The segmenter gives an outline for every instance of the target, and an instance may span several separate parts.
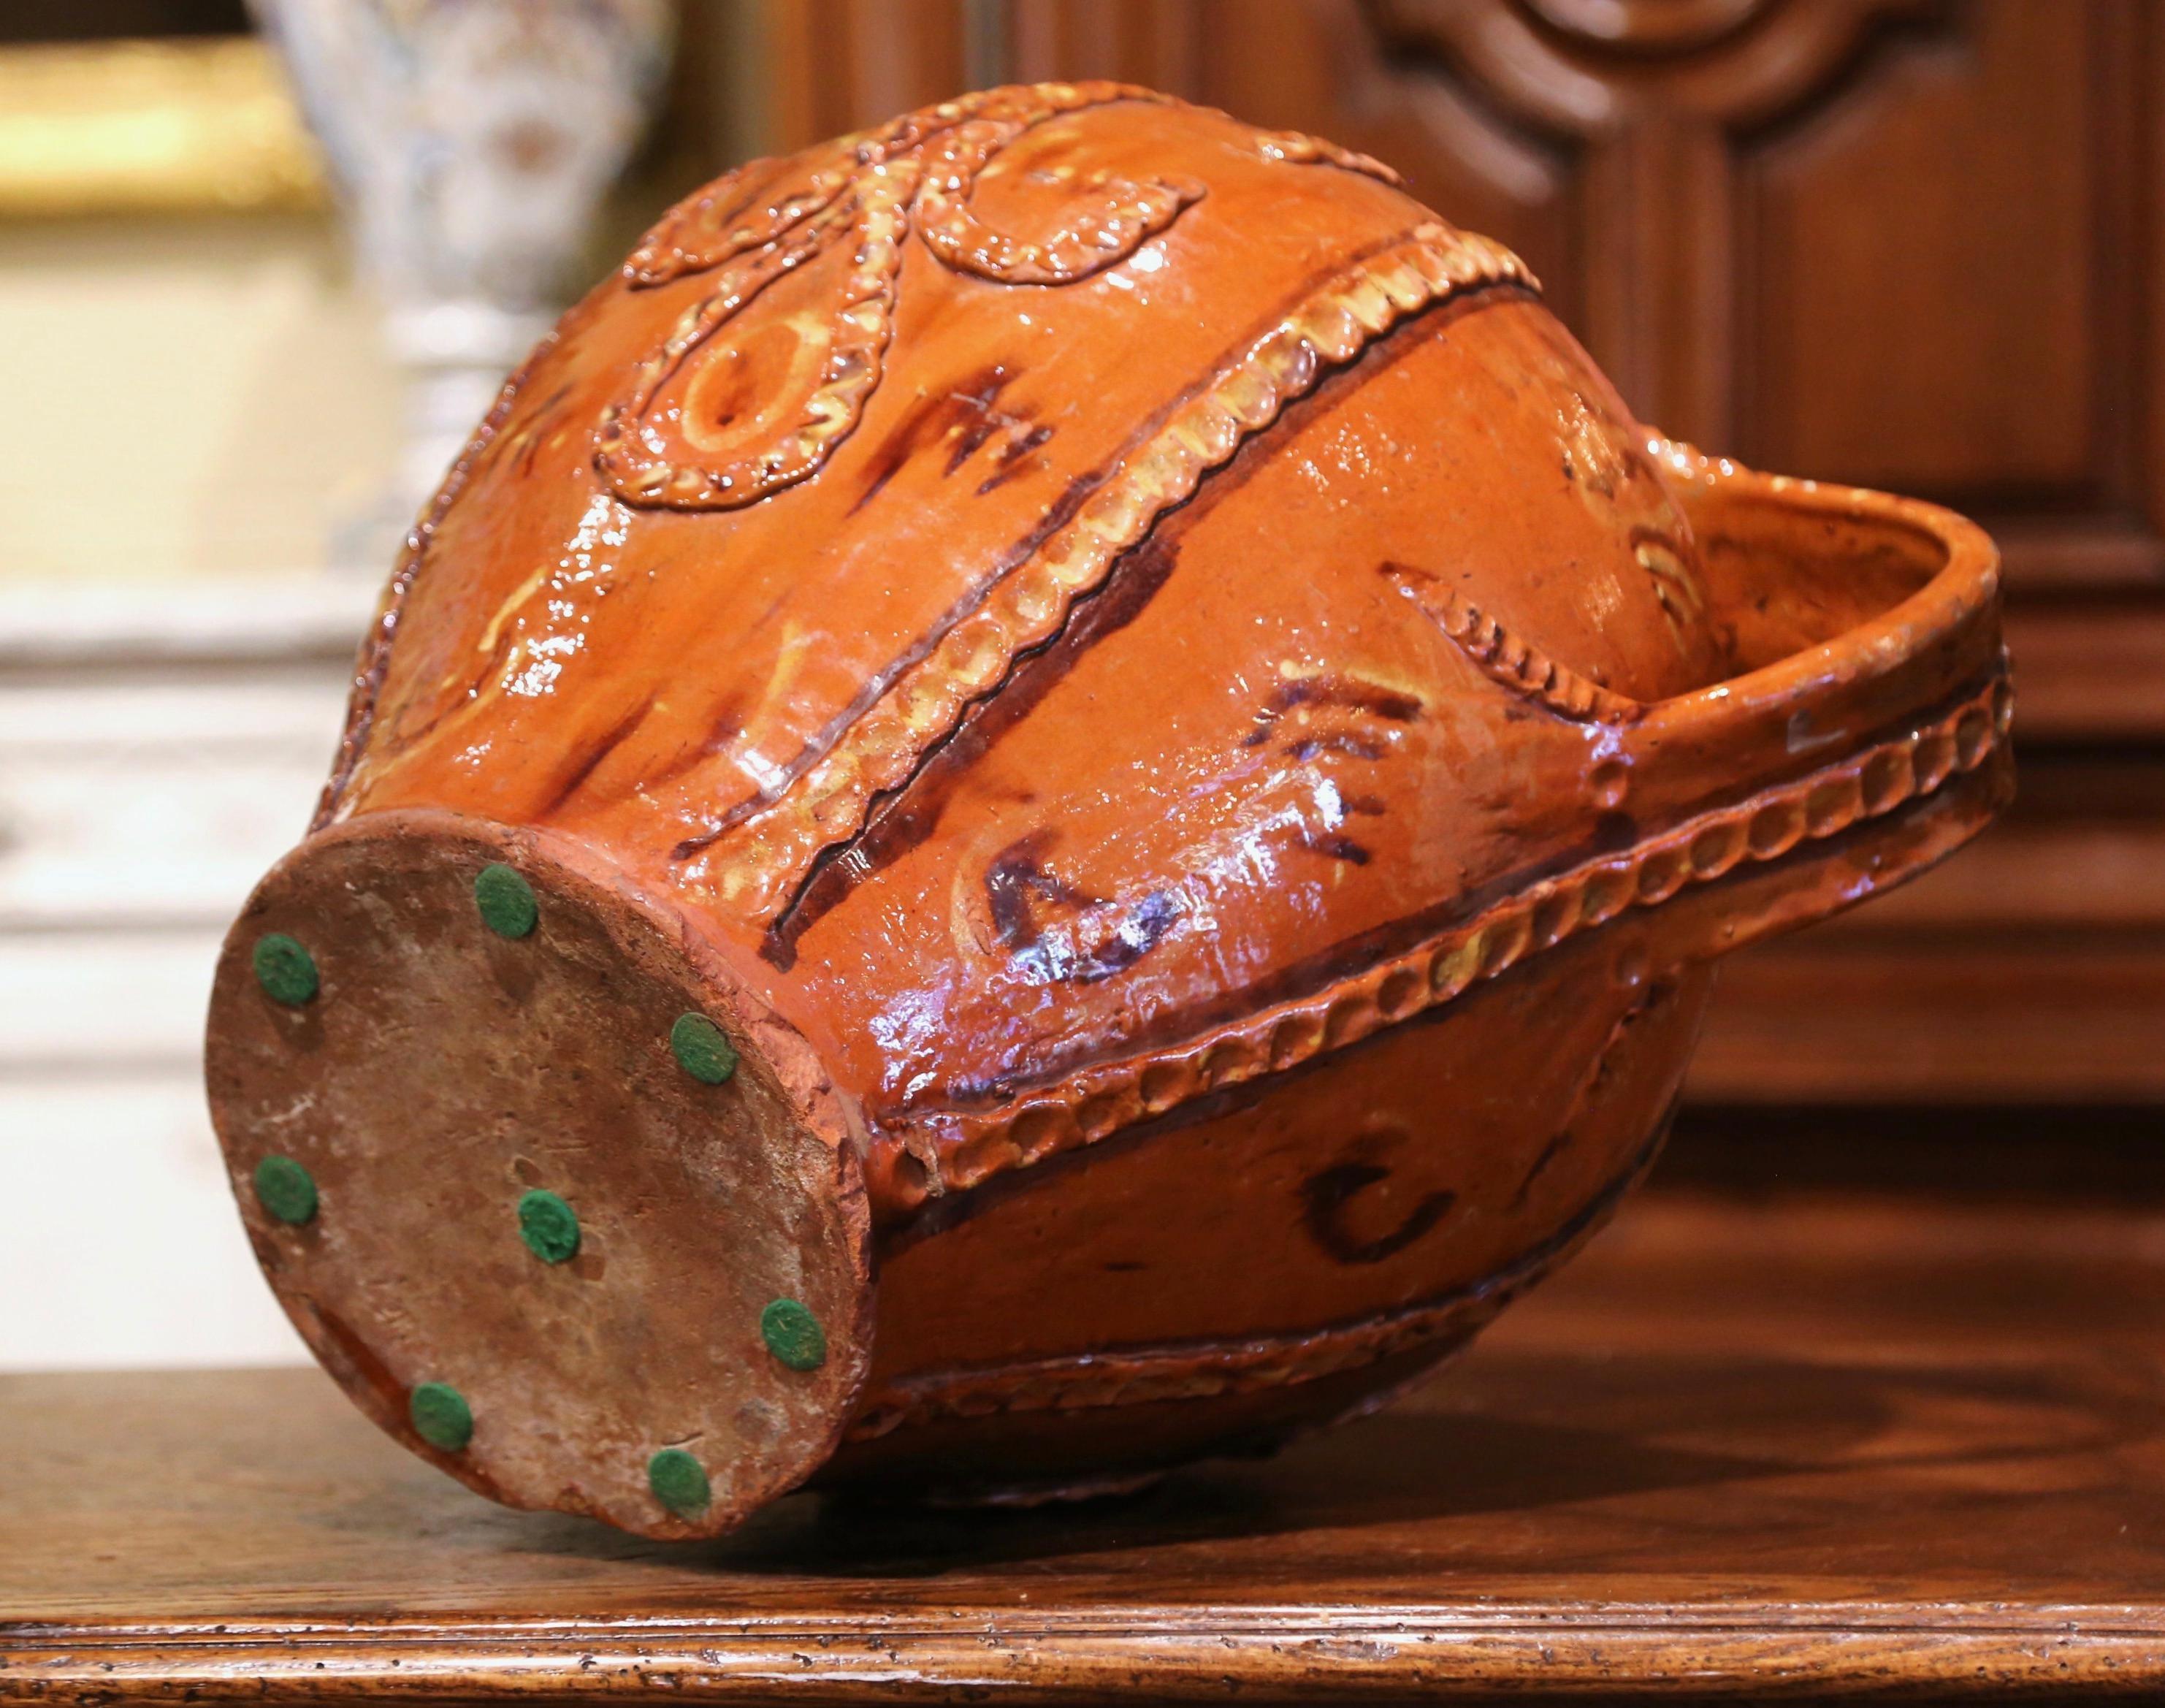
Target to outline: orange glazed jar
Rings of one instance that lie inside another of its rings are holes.
[[[221,962],[208,1052],[213,1104],[251,1239],[296,1326],[370,1416],[476,1490],[661,1537],[712,1534],[809,1479],[967,1498],[1026,1498],[1122,1485],[1203,1453],[1252,1450],[1379,1401],[1443,1359],[1602,1221],[1658,1147],[1721,952],[1838,909],[1924,867],[1974,833],[2011,788],[1995,553],[1974,526],[1923,503],[1748,472],[1640,426],[1505,250],[1438,219],[1376,161],[1128,87],[1093,84],[994,90],[729,176],[677,207],[513,377],[413,536],[360,662],[349,728],[315,827],[250,900]]]

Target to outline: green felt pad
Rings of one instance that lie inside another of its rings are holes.
[[[734,1075],[738,1062],[737,1053],[720,1029],[714,1021],[698,1013],[686,1013],[672,1024],[670,1035],[671,1047],[681,1066],[695,1078],[708,1084],[720,1084]]]
[[[286,934],[272,932],[258,938],[252,952],[253,970],[263,990],[276,1001],[290,1007],[307,1004],[318,992],[319,983],[318,969],[311,954],[298,941]]]
[[[577,1214],[563,1198],[543,1189],[525,1191],[519,1201],[517,1215],[521,1238],[536,1257],[552,1264],[563,1263],[577,1253],[582,1233]]]
[[[538,920],[538,902],[529,882],[511,867],[499,862],[485,867],[474,880],[473,889],[477,905],[482,920],[492,931],[508,939],[524,939],[534,930]]]
[[[761,1335],[772,1355],[793,1371],[809,1371],[824,1363],[827,1348],[824,1331],[814,1312],[795,1299],[782,1298],[772,1300],[761,1313]]]
[[[648,1478],[651,1491],[664,1507],[680,1517],[691,1518],[703,1511],[710,1503],[711,1491],[707,1474],[697,1458],[682,1447],[667,1447],[656,1452],[649,1462]]]
[[[303,1165],[282,1154],[262,1157],[253,1172],[253,1184],[258,1199],[267,1212],[279,1220],[294,1226],[304,1225],[315,1216],[319,1205],[318,1189],[311,1174]]]
[[[409,1415],[414,1429],[424,1441],[445,1452],[456,1452],[466,1447],[475,1428],[472,1415],[466,1400],[455,1388],[440,1382],[427,1382],[414,1388],[409,1400]]]

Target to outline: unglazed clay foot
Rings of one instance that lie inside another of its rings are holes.
[[[312,839],[265,880],[229,940],[213,1006],[208,1083],[251,1239],[267,1275],[312,1349],[379,1424],[477,1490],[517,1505],[563,1508],[654,1534],[709,1532],[802,1481],[833,1452],[866,1370],[872,1324],[867,1212],[850,1118],[803,1041],[732,980],[667,904],[645,899],[578,845],[425,810],[369,815]]]

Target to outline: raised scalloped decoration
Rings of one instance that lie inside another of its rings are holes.
[[[713,269],[748,252],[774,244],[806,221],[826,211],[849,185],[856,168],[856,139],[844,139],[818,156],[819,165],[763,195],[746,189],[761,162],[740,168],[719,179],[673,210],[643,239],[623,267],[625,277],[635,288],[653,288],[688,274]]]
[[[1404,595],[1437,625],[1484,674],[1512,691],[1574,721],[1620,724],[1634,720],[1645,712],[1641,702],[1607,688],[1555,662],[1460,593],[1413,566],[1393,562],[1383,565],[1384,572]]]
[[[900,1379],[872,1394],[846,1432],[849,1441],[876,1439],[902,1427],[998,1412],[1080,1409],[1208,1398],[1314,1380],[1437,1342],[1460,1340],[1481,1328],[1514,1297],[1561,1262],[1604,1221],[1651,1165],[1665,1135],[1659,1132],[1558,1231],[1478,1283],[1372,1315],[1310,1330],[1222,1341],[1114,1349],[1013,1363],[932,1371]]]
[[[741,508],[813,474],[852,432],[879,382],[893,325],[903,239],[914,228],[942,264],[1001,284],[1072,283],[1123,260],[1205,192],[1188,179],[1137,184],[1104,174],[1078,183],[1068,224],[1046,240],[1027,244],[987,226],[968,205],[977,176],[994,156],[1030,129],[1062,114],[1121,101],[1163,103],[1169,98],[1130,85],[1093,82],[994,90],[927,108],[819,150],[807,168],[768,188],[751,167],[733,174],[672,209],[636,249],[624,271],[634,289],[652,288],[720,267],[714,289],[681,318],[661,348],[636,367],[629,391],[605,410],[596,435],[595,469],[624,503],[688,509]],[[818,314],[786,329],[791,350],[763,366],[719,335],[766,287],[842,242],[851,261]],[[698,396],[704,368],[720,368],[728,405],[716,418],[745,425],[703,427]],[[682,408],[656,408],[666,389],[687,366],[693,370]]]
[[[889,337],[907,208],[919,171],[914,161],[866,168],[851,201],[822,213],[727,268],[715,291],[682,317],[661,349],[638,366],[629,396],[606,410],[597,434],[595,465],[616,494],[628,503],[685,508],[734,507],[750,503],[814,472],[854,424],[879,379]],[[788,374],[801,399],[788,423],[775,424],[772,408],[757,411],[753,431],[708,435],[698,426],[698,382],[720,366],[714,335],[773,281],[814,257],[845,229],[854,237],[854,252],[829,316],[808,329],[786,327],[794,356],[809,355],[813,371],[798,377],[803,364],[792,360]],[[696,351],[706,356],[706,368],[695,373],[678,423],[664,430],[646,419],[655,398]]]
[[[1023,242],[989,227],[971,209],[970,198],[978,176],[992,157],[1023,134],[1024,124],[977,119],[965,123],[942,138],[927,163],[925,184],[917,205],[917,229],[929,250],[947,266],[1004,284],[1065,284],[1085,278],[1130,256],[1147,238],[1170,224],[1183,208],[1204,197],[1205,187],[1191,179],[1151,180],[1139,183],[1106,172],[1062,179],[1073,188],[1069,224],[1046,240]]]
[[[1189,498],[1205,472],[1229,459],[1243,440],[1269,424],[1285,405],[1400,319],[1461,292],[1503,283],[1536,285],[1522,262],[1491,240],[1432,221],[1352,265],[1319,288],[1189,395],[1151,435],[1126,454],[1071,520],[942,635],[926,656],[902,674],[797,784],[750,824],[744,843],[726,853],[700,851],[684,869],[687,883],[711,883],[733,905],[757,916],[778,914],[821,849],[856,832],[873,797],[906,781],[920,755],[956,728],[968,704],[995,690],[1019,655],[1056,634],[1075,600],[1099,585],[1119,555],[1140,541],[1162,512]]]
[[[596,469],[619,498],[635,506],[711,509],[745,505],[813,472],[853,428],[878,377],[894,310],[889,248],[850,270],[856,324],[833,328],[820,350],[804,340],[805,361],[785,364],[801,402],[783,423],[771,407],[756,411],[775,444],[743,445],[719,466],[664,435],[645,441],[640,416],[675,372],[765,289],[851,232],[867,235],[868,216],[851,185],[979,119],[1016,134],[1057,113],[1118,101],[1167,103],[1171,98],[1131,85],[1096,82],[1004,88],[943,103],[828,145],[790,175],[754,162],[678,203],[645,238],[624,269],[633,289],[651,289],[718,268],[721,276],[635,374],[628,394],[606,411],[597,436]],[[1125,460],[1094,496],[1089,514],[1008,578],[993,625],[1047,635],[1045,619],[1099,577],[1121,544],[1133,543],[1173,494],[1185,498],[1201,468],[1214,465],[1314,380],[1315,361],[1348,360],[1372,333],[1457,291],[1506,280],[1538,290],[1531,272],[1500,245],[1436,223],[1330,283],[1212,382],[1168,428]],[[351,704],[340,763],[319,810],[319,822],[334,817],[366,740],[398,613],[434,527],[519,390],[514,379],[444,487],[388,590]],[[773,844],[797,847],[777,876],[772,857],[718,877],[730,895],[751,881],[769,898],[790,889],[819,847],[856,829],[870,791],[850,779],[852,766],[898,770],[859,740],[850,756],[825,768],[816,825],[808,847],[800,825],[772,827]],[[952,709],[1003,675],[1011,656],[947,644],[888,696],[888,738],[900,726],[929,732],[904,751],[912,755],[953,725]],[[1292,164],[1330,164],[1396,183],[1396,175],[1377,161],[1295,132],[1267,134],[1256,145],[1264,157]],[[1166,187],[1109,227],[1123,242],[1163,214]],[[921,170],[916,194],[875,196],[905,231],[924,191]]]
[[[1267,159],[1285,163],[1330,165],[1371,177],[1397,187],[1404,187],[1404,179],[1394,169],[1371,156],[1298,131],[1284,130],[1261,133],[1256,140],[1257,151]]]
[[[1056,1085],[993,1109],[930,1109],[893,1125],[870,1165],[889,1178],[882,1189],[903,1210],[1097,1140],[1222,1089],[1286,1069],[1456,999],[1467,988],[1630,908],[1658,906],[1688,884],[1720,878],[1741,862],[1776,860],[1804,841],[1822,840],[1938,789],[1953,775],[1974,770],[2005,736],[2012,701],[2003,676],[1939,719],[1746,801],[1700,814],[1636,846],[1534,883],[1479,916],[1312,995],[1262,1010],[1168,1048],[1089,1067]]]
[[[1430,1302],[1314,1332],[1080,1355],[987,1368],[934,1372],[896,1381],[873,1394],[845,1434],[851,1442],[876,1439],[902,1427],[995,1413],[1052,1410],[1066,1411],[1114,1405],[1198,1400],[1309,1381],[1370,1364],[1426,1342],[1472,1333],[1492,1318],[1526,1282]]]

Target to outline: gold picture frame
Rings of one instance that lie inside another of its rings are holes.
[[[257,37],[234,35],[22,46],[0,50],[0,219],[43,219],[99,215],[309,210],[326,204],[324,168],[271,49]]]

